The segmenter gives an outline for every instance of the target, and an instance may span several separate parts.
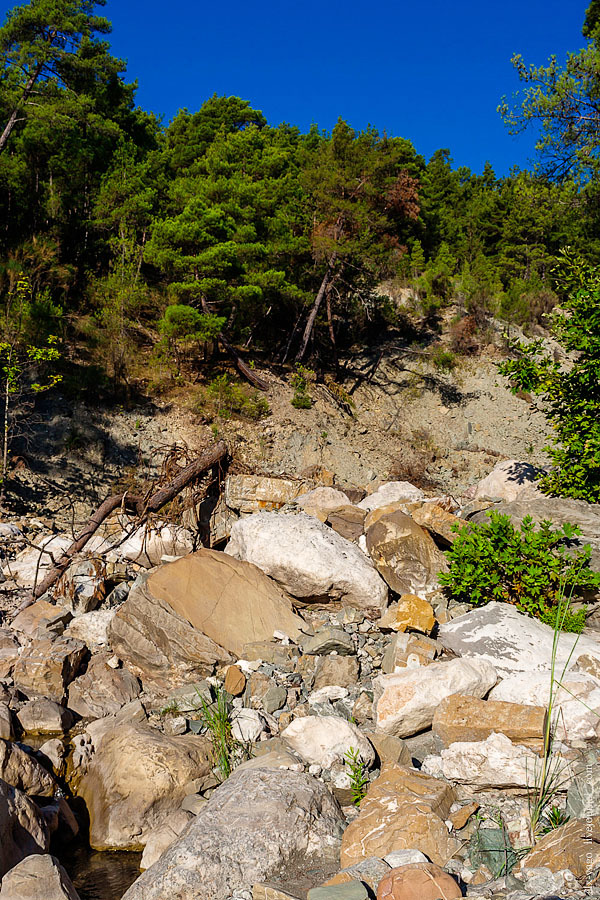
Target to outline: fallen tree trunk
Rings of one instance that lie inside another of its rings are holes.
[[[266,392],[269,387],[268,383],[254,372],[244,361],[233,346],[229,342],[222,332],[217,333],[217,339],[226,351],[233,359],[238,370],[245,378],[259,390]],[[201,297],[202,308],[205,313],[210,314],[210,309],[207,301],[205,297]]]
[[[141,525],[145,522],[149,514],[157,512],[174,498],[189,484],[217,464],[226,458],[228,451],[226,445],[222,440],[196,460],[184,468],[178,475],[149,497],[132,496],[126,492],[108,497],[88,520],[73,542],[50,569],[42,581],[34,587],[32,601],[37,599],[53,586],[66,569],[74,556],[81,551],[103,522],[117,509],[122,508],[136,514]]]

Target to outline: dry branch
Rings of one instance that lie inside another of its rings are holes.
[[[222,440],[197,459],[184,468],[178,475],[153,494],[147,497],[134,496],[126,492],[108,497],[88,520],[73,542],[52,567],[42,581],[33,589],[33,599],[37,599],[53,586],[66,569],[74,556],[81,551],[103,522],[117,509],[122,508],[136,514],[139,525],[143,524],[149,514],[157,512],[176,497],[185,487],[205,472],[225,459],[228,452],[226,445]]]

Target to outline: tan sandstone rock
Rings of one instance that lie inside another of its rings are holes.
[[[296,499],[305,488],[304,482],[295,480],[262,476],[258,475],[241,474],[228,476],[225,485],[225,502],[229,508],[241,513],[250,513],[262,510],[270,511],[279,509],[284,505]]]
[[[424,599],[413,594],[403,594],[397,603],[390,606],[380,621],[380,629],[384,631],[389,630],[398,632],[414,631],[429,635],[435,624],[435,616],[432,606]]]
[[[56,786],[54,779],[50,773],[40,765],[40,763],[17,745],[9,741],[0,740],[0,779],[10,785],[31,796],[52,797]]]
[[[448,814],[454,797],[451,785],[404,766],[388,765],[383,768],[381,775],[371,785],[361,804],[359,816],[347,827],[342,840],[341,867],[347,867],[367,857],[376,856],[382,858],[393,851],[407,849],[417,849],[442,866],[452,857],[459,847],[459,843],[449,836],[444,820]]]
[[[14,669],[13,676],[15,686],[28,697],[46,697],[59,703],[63,701],[68,686],[75,677],[87,652],[84,642],[62,637],[52,642],[48,637],[32,642],[28,648],[24,649]]]
[[[415,863],[392,869],[380,882],[377,893],[377,900],[457,900],[462,896],[462,892],[455,879],[438,866],[430,863]]]
[[[136,677],[124,668],[114,668],[108,664],[112,654],[102,653],[93,656],[85,673],[74,680],[69,687],[68,698],[68,707],[84,718],[98,718],[114,714],[126,704],[140,695],[140,685]]]
[[[48,854],[33,854],[22,860],[3,877],[0,893],[0,900],[79,900],[79,896],[72,883],[66,871],[54,857]]]
[[[31,854],[47,852],[50,841],[49,832],[43,817],[36,804],[24,793],[0,779],[0,878],[23,859]]]
[[[569,868],[577,878],[582,878],[600,865],[600,815],[586,819],[573,819],[542,837],[536,845],[521,861],[521,868],[531,868],[544,866],[555,872]]]
[[[485,701],[475,697],[461,694],[454,694],[441,701],[435,712],[432,725],[433,731],[444,747],[449,747],[452,743],[470,741],[484,741],[494,732],[504,734],[515,744],[523,745],[540,753],[543,748],[546,713],[545,708],[500,701]]]
[[[439,572],[447,571],[447,564],[445,556],[436,546],[430,534],[414,522],[410,517],[401,512],[396,512],[383,516],[367,529],[366,535],[367,549],[377,569],[390,587],[399,594],[418,594],[436,588],[438,584],[437,577]]]

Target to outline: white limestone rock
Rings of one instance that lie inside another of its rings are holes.
[[[343,606],[357,607],[374,616],[380,616],[387,604],[388,588],[373,565],[356,546],[313,517],[303,513],[288,516],[272,512],[260,512],[233,524],[230,541],[224,552],[238,559],[247,561],[259,567],[291,595],[304,601],[340,601]]]
[[[375,752],[371,743],[359,730],[355,725],[335,716],[308,716],[295,719],[281,732],[281,737],[285,743],[307,763],[318,765],[322,768],[329,768],[335,763],[344,762],[344,757],[351,748],[357,749],[362,762],[369,766],[375,761]]]
[[[390,674],[377,676],[373,682],[377,729],[399,737],[407,737],[431,726],[435,710],[443,699],[457,693],[483,698],[497,682],[497,672],[492,664],[484,660],[453,659],[449,661],[434,663],[424,667],[410,668]]]

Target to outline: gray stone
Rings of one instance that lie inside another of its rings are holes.
[[[22,860],[3,877],[0,893],[0,900],[79,900],[79,896],[67,873],[55,857],[47,854],[33,854]]]
[[[304,653],[310,655],[326,655],[334,651],[341,655],[346,655],[354,653],[354,644],[351,636],[342,629],[328,626],[319,629],[313,636],[306,637],[302,642],[302,648]]]
[[[190,900],[199,896],[206,900],[224,900],[240,889],[250,890],[253,884],[268,881],[293,867],[302,870],[314,865],[337,860],[345,821],[338,804],[324,785],[310,776],[286,770],[253,769],[235,773],[218,788],[182,836],[171,845],[148,871],[142,874],[124,895],[123,900],[163,900],[168,897]]]
[[[369,895],[366,887],[361,881],[354,880],[345,883],[314,888],[308,891],[308,900],[368,900]]]
[[[193,813],[181,809],[172,813],[155,829],[148,836],[140,864],[141,871],[148,869],[179,836],[193,819]]]
[[[426,855],[417,849],[405,849],[391,852],[384,857],[384,861],[392,868],[397,868],[401,866],[424,862],[430,862]]]
[[[339,873],[367,884],[376,895],[378,886],[382,878],[390,872],[390,865],[383,860],[377,857],[371,857],[360,861],[349,867],[342,869]]]
[[[567,792],[567,812],[571,818],[586,818],[597,815],[600,805],[600,751],[589,750],[584,756],[582,763],[582,771],[572,781]]]
[[[477,868],[482,865],[487,866],[495,877],[506,874],[514,867],[517,861],[517,857],[512,847],[505,829],[495,828],[478,828],[471,837],[469,855],[472,866]]]
[[[359,664],[356,656],[325,656],[319,657],[313,686],[315,691],[323,687],[334,685],[349,688],[357,684],[359,672]]]

